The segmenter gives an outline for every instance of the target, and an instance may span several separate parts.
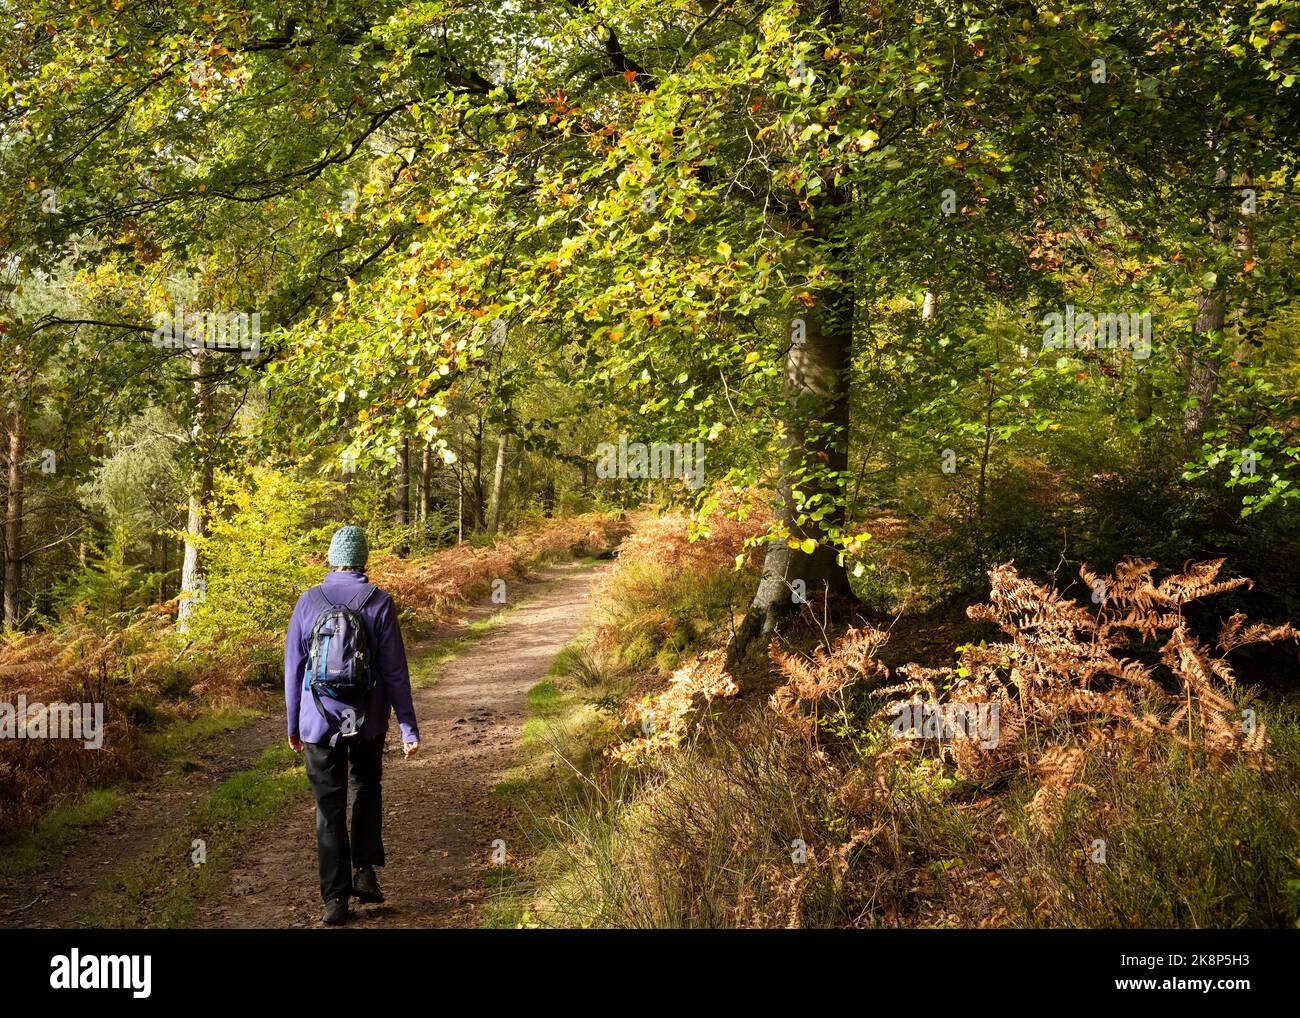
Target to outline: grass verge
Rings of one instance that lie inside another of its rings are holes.
[[[484,928],[513,928],[538,925],[529,903],[543,873],[549,883],[566,864],[563,852],[555,845],[550,818],[568,811],[569,802],[595,793],[586,774],[594,769],[593,760],[612,742],[622,727],[608,707],[617,700],[609,691],[620,682],[619,675],[591,653],[589,633],[578,636],[556,658],[548,672],[527,694],[529,716],[523,725],[515,762],[491,793],[513,815],[521,844],[508,852],[513,863],[491,869],[483,877],[489,892],[478,924]]]
[[[223,876],[260,830],[306,792],[302,761],[284,744],[278,743],[264,751],[248,769],[234,775],[209,794],[157,848],[100,882],[78,924],[101,928],[175,928],[190,925],[198,902],[218,891]]]

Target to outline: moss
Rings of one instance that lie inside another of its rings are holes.
[[[623,648],[620,656],[623,663],[629,667],[635,668],[644,667],[653,660],[659,649],[659,642],[649,630],[642,630],[635,635]]]

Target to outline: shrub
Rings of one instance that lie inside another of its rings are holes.
[[[312,555],[325,549],[332,526],[308,527],[321,503],[333,494],[334,484],[320,479],[304,479],[280,471],[256,467],[243,476],[225,475],[218,477],[213,501],[217,507],[208,524],[208,535],[200,541],[206,588],[190,620],[189,637],[196,642],[220,648],[238,647],[259,653],[277,652],[292,610],[302,591],[320,581],[321,562]]]
[[[703,654],[675,668],[670,682],[624,700],[621,720],[638,733],[608,747],[604,763],[550,831],[550,862],[559,850],[564,861],[535,898],[542,923],[624,926],[1283,926],[1300,915],[1300,823],[1289,803],[1300,776],[1300,726],[1272,715],[1242,724],[1250,694],[1238,689],[1228,657],[1244,645],[1296,638],[1292,625],[1253,624],[1236,612],[1209,637],[1202,599],[1247,587],[1250,581],[1222,577],[1218,559],[1158,579],[1154,562],[1129,559],[1107,577],[1080,570],[1090,589],[1105,590],[1096,604],[1081,604],[1004,566],[993,570],[990,603],[971,606],[969,616],[1001,628],[1001,640],[962,647],[952,668],[904,667],[900,685],[878,658],[890,634],[864,625],[837,634],[789,629],[769,649],[781,683],[760,710],[741,693],[719,659],[724,634],[716,627],[702,631]],[[622,649],[625,661],[657,646],[661,666],[694,641],[669,609],[691,568],[690,553],[663,572],[634,538],[608,582],[599,645]],[[950,732],[935,739],[899,739],[886,718],[903,702],[997,702],[1001,737],[988,746]],[[1090,861],[1097,838],[1107,842],[1106,864]],[[726,569],[715,552],[701,573]]]
[[[1292,721],[1271,725],[1276,750],[1271,770],[1252,769],[1243,759],[1190,780],[1180,753],[1155,764],[1123,754],[1092,757],[1063,805],[1060,822],[1043,835],[1028,802],[1015,811],[1008,835],[995,840],[1003,902],[1012,925],[1097,928],[1128,927],[1183,928],[1294,927],[1300,919],[1300,902],[1292,891],[1300,877],[1300,816],[1294,808],[1294,791],[1300,784],[1300,729]]]
[[[1195,755],[1211,768],[1240,755],[1262,764],[1267,740],[1264,725],[1248,722],[1230,698],[1237,685],[1226,655],[1248,644],[1300,637],[1292,625],[1247,624],[1245,615],[1237,612],[1222,626],[1214,649],[1197,638],[1185,614],[1188,606],[1202,598],[1248,585],[1247,579],[1219,579],[1222,559],[1196,565],[1155,582],[1153,561],[1126,560],[1108,577],[1080,569],[1098,604],[1090,608],[1019,576],[1010,564],[992,570],[990,604],[971,606],[969,616],[996,623],[1004,635],[1002,642],[962,648],[956,670],[904,665],[909,680],[882,693],[907,693],[915,702],[989,704],[997,711],[999,733],[994,746],[986,747],[967,737],[939,743],[965,778],[984,780],[1028,768],[1040,781],[1031,809],[1047,828],[1059,814],[1064,794],[1077,779],[1089,753],[1125,743],[1147,755],[1162,753],[1169,740],[1185,749],[1190,769]],[[881,714],[896,714],[904,704],[894,701]]]

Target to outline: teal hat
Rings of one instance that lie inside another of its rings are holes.
[[[355,525],[347,525],[336,531],[331,541],[328,554],[328,565],[335,568],[344,567],[363,570],[368,560],[368,545],[363,531]]]

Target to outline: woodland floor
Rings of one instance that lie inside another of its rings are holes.
[[[504,808],[490,798],[491,790],[512,764],[527,709],[526,692],[544,676],[558,652],[581,630],[589,611],[587,592],[600,571],[569,563],[545,569],[511,587],[512,610],[437,672],[437,681],[413,690],[422,746],[415,759],[403,761],[397,725],[391,723],[384,755],[384,832],[387,866],[378,872],[387,901],[373,906],[354,903],[350,927],[472,927],[485,893],[481,872],[490,865],[493,839],[510,837]],[[141,786],[122,809],[8,888],[0,888],[0,927],[73,927],[98,883],[163,842],[198,801],[283,736],[283,715],[275,712],[206,750],[182,770]],[[236,928],[317,927],[320,914],[312,798],[303,772],[301,796],[282,817],[263,830],[224,877],[222,892],[197,903],[194,926]],[[456,624],[407,647],[412,666],[465,627],[500,610],[488,601],[465,612]]]

